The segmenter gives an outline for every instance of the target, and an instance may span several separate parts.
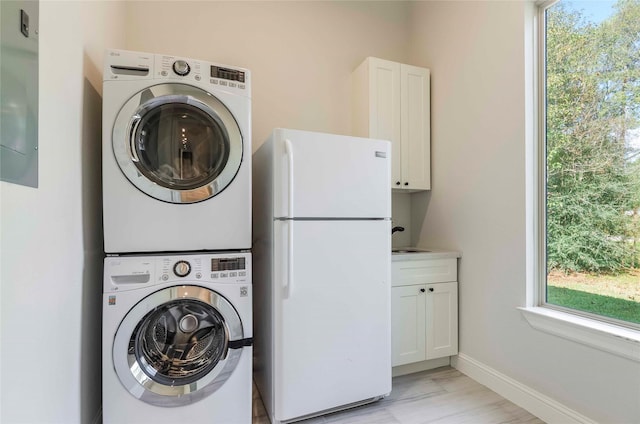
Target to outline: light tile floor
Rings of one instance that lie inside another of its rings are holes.
[[[449,424],[517,424],[521,423],[532,424],[545,424],[541,420],[451,367],[446,367],[393,378],[391,395],[380,401],[371,404],[302,421],[299,424],[421,424],[426,423]],[[268,424],[269,420],[254,385],[253,424]]]

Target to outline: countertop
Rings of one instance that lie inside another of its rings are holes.
[[[431,248],[427,247],[423,248],[409,247],[402,247],[398,248],[393,248],[394,250],[398,249],[405,250],[417,250],[417,252],[397,253],[392,251],[392,262],[400,261],[421,260],[435,259],[454,258],[460,258],[461,256],[460,252],[436,248]]]

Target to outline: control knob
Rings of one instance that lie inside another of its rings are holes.
[[[178,60],[173,63],[173,70],[177,75],[184,76],[188,75],[190,71],[190,67],[189,65],[186,61],[182,60]]]
[[[190,273],[191,269],[191,265],[186,261],[182,260],[177,262],[176,263],[173,269],[176,276],[180,277],[184,277],[188,275]]]

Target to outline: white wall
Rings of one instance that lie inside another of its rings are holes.
[[[39,187],[36,189],[0,182],[1,220],[1,375],[0,422],[8,423],[91,423],[98,417],[101,400],[101,366],[100,361],[102,250],[100,152],[102,58],[105,45],[122,45],[124,38],[124,6],[118,2],[59,2],[40,0],[39,74]]]
[[[640,421],[640,364],[534,330],[525,322],[516,308],[525,305],[526,222],[525,217],[525,15],[528,5],[524,2],[471,1],[467,2],[413,2],[411,12],[411,58],[413,63],[431,68],[432,152],[433,192],[415,195],[412,204],[413,227],[417,232],[418,244],[452,247],[462,252],[460,264],[460,352],[477,361],[550,397],[597,422],[608,423],[635,423]]]
[[[253,151],[257,149],[275,126],[345,134],[350,134],[350,73],[368,56],[378,56],[392,60],[404,61],[408,53],[407,4],[400,2],[346,2],[339,1],[303,2],[239,1],[193,2],[185,1],[128,2],[127,49],[179,55],[249,68],[253,73]]]
[[[392,238],[392,247],[404,247],[413,246],[411,236],[413,231],[411,224],[411,205],[412,195],[408,193],[394,193],[392,195],[392,227],[398,226],[403,227],[405,231],[393,233]]]

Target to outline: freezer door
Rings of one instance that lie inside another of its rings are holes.
[[[274,329],[274,417],[280,421],[288,420],[389,393],[391,389],[390,306],[390,221],[276,221],[275,230]]]
[[[390,142],[387,141],[285,129],[276,129],[271,139],[274,151],[274,217],[333,218],[354,217],[358,218],[383,217],[387,218],[391,216],[391,198],[390,175],[391,151]]]

